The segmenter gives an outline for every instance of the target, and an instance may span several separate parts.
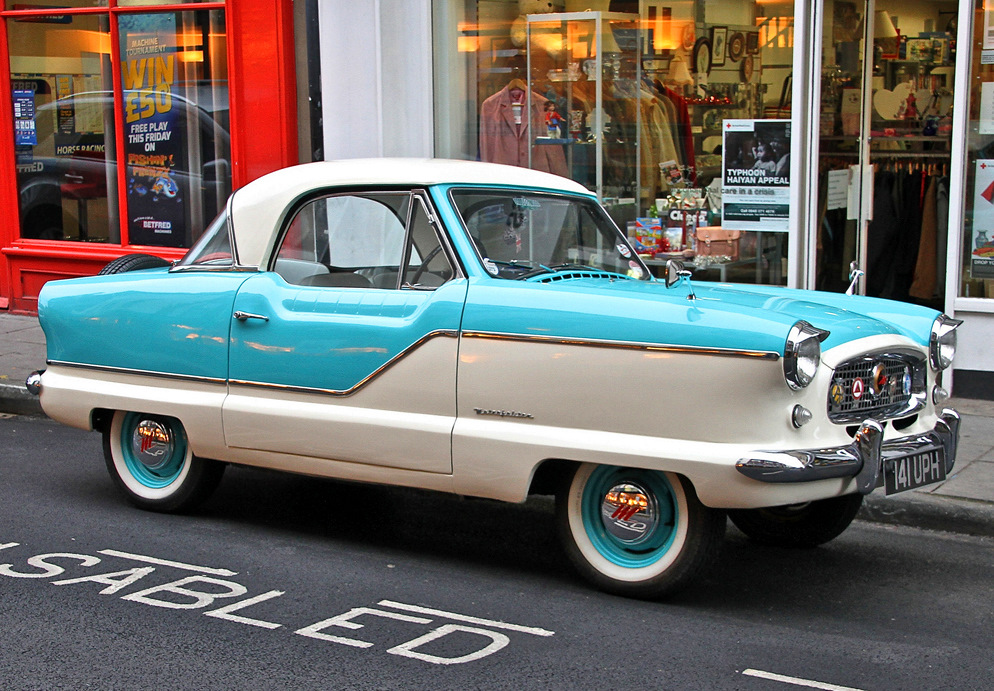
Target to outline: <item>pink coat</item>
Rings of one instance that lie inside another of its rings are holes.
[[[482,161],[528,167],[528,129],[523,115],[521,126],[515,124],[509,85],[485,100],[481,106],[480,127],[480,155]],[[568,177],[568,171],[562,145],[558,144],[535,145],[532,149],[532,168],[538,170]],[[544,108],[547,99],[533,91],[531,95],[531,137],[543,136],[546,131]]]

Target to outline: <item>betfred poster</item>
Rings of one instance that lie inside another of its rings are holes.
[[[122,67],[129,237],[131,244],[180,247],[185,243],[185,202],[180,175],[184,133],[178,125],[181,108],[173,92],[178,76],[175,16],[165,15],[128,15],[120,17]]]
[[[970,269],[971,278],[994,278],[994,159],[980,159],[976,161],[976,169],[973,205]]]
[[[723,121],[722,227],[732,230],[784,232],[789,230],[790,204],[790,120],[732,119]]]
[[[13,93],[15,132],[15,146],[36,146],[38,142],[35,115],[35,92],[31,90],[14,88]]]

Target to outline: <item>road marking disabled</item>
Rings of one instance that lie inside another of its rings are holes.
[[[98,551],[98,553],[108,556],[112,556],[140,562],[172,567],[178,569],[219,576],[232,576],[237,575],[237,572],[225,569],[219,569],[208,567],[194,565],[142,555],[141,555],[109,549]]]
[[[824,691],[864,691],[857,688],[838,685],[782,675],[753,669],[747,669],[741,673],[744,675],[791,684],[808,688],[818,689]]]

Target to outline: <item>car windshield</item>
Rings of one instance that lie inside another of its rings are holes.
[[[223,210],[213,221],[200,238],[177,265],[177,268],[193,266],[205,266],[212,267],[233,265],[233,256],[227,220],[227,211]]]
[[[534,193],[515,190],[474,190],[456,189],[451,192],[452,199],[487,271],[495,277],[507,279],[524,279],[545,274],[571,270],[599,270],[647,281],[650,275],[627,241],[601,207],[594,200],[563,195]]]

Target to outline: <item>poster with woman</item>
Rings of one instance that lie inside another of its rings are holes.
[[[723,121],[722,226],[727,229],[783,232],[789,230],[790,206],[790,120],[777,120],[732,119]]]

